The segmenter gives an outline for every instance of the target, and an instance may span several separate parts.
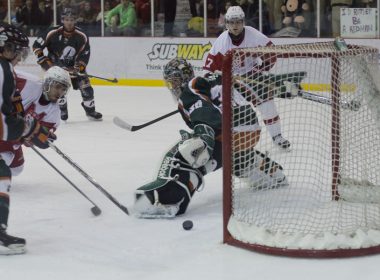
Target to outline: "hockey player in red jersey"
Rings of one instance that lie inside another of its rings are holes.
[[[48,142],[56,139],[54,132],[59,124],[60,120],[60,109],[57,102],[59,98],[65,96],[71,85],[69,73],[60,67],[54,66],[47,71],[42,82],[32,76],[25,73],[17,72],[16,83],[16,90],[11,105],[15,108],[13,114],[22,120],[25,120],[25,128],[26,132],[19,136],[11,139],[6,139],[2,138],[0,142],[0,173],[1,177],[0,184],[0,254],[19,254],[25,252],[25,239],[11,236],[6,233],[6,229],[8,224],[9,208],[9,190],[11,186],[11,180],[12,176],[16,176],[22,172],[24,163],[22,145],[29,146],[34,145],[40,148],[44,149],[49,147]],[[12,62],[17,63],[18,59],[13,59]]]
[[[249,26],[244,26],[245,18],[244,12],[240,6],[232,6],[228,8],[225,16],[226,26],[227,30],[220,35],[213,44],[207,57],[203,69],[208,72],[222,71],[222,64],[224,55],[230,50],[234,48],[251,48],[261,46],[268,46],[273,44],[269,38],[254,28]],[[275,144],[287,151],[290,147],[290,142],[282,136],[280,120],[273,97],[262,93],[253,92],[255,95],[256,107],[260,112],[263,118],[264,123]],[[254,75],[271,69],[275,62],[269,58],[264,57],[258,58],[246,57],[240,67],[234,69],[236,75]]]

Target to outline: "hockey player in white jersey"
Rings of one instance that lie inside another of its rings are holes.
[[[48,142],[56,139],[54,132],[58,127],[60,120],[60,109],[57,102],[59,98],[65,96],[71,85],[69,73],[60,67],[54,66],[47,71],[42,82],[30,75],[22,72],[17,72],[16,83],[16,92],[13,99],[13,105],[17,114],[24,119],[26,124],[31,124],[32,126],[29,133],[16,140],[8,141],[0,141],[0,173],[3,175],[0,182],[0,254],[20,254],[25,252],[25,239],[8,235],[6,229],[8,224],[9,208],[9,191],[11,184],[11,178],[18,175],[22,172],[24,164],[24,159],[22,145],[29,146],[33,145],[38,147],[44,149],[49,147]],[[3,202],[1,198],[7,198]]]
[[[269,38],[254,28],[249,26],[244,26],[245,20],[245,16],[244,12],[240,6],[232,6],[228,8],[225,16],[226,26],[227,30],[222,33],[215,41],[206,59],[203,69],[208,72],[222,71],[223,56],[230,50],[236,48],[251,48],[261,46],[269,46],[273,44]],[[255,94],[255,106],[260,112],[263,118],[264,123],[275,144],[286,150],[290,148],[290,142],[282,136],[280,118],[272,96],[265,93],[252,92]],[[261,73],[265,71],[269,71],[273,66],[276,61],[268,57],[245,57],[240,66],[234,69],[236,75],[247,75]]]

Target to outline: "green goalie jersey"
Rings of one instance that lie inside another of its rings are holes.
[[[207,78],[196,77],[189,82],[188,85],[182,88],[182,93],[178,102],[178,106],[183,119],[192,130],[196,124],[205,124],[213,128],[216,140],[220,139],[222,125],[221,96],[222,94],[221,77],[212,75]]]

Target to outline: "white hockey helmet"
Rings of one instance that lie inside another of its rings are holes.
[[[55,102],[60,98],[67,94],[68,91],[71,86],[71,80],[70,76],[68,72],[62,68],[57,66],[53,66],[47,70],[44,76],[43,83],[43,93],[46,99],[50,101]]]
[[[239,36],[243,31],[245,23],[245,15],[243,9],[239,6],[232,6],[230,7],[229,7],[225,15],[225,24],[227,29],[229,33],[235,36]]]
[[[225,19],[226,23],[230,22],[231,21],[235,21],[242,20],[244,23],[245,18],[245,14],[243,10],[240,6],[230,6],[227,11],[225,15]]]

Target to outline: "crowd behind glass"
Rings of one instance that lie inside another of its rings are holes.
[[[156,36],[179,37],[217,37],[224,29],[224,14],[229,6],[240,5],[246,14],[246,24],[254,27],[271,37],[334,37],[339,36],[340,28],[339,18],[340,14],[340,8],[345,7],[361,8],[359,7],[377,8],[379,0],[224,0],[0,0],[0,14],[1,20],[23,28],[31,36],[35,36],[41,31],[54,24],[60,24],[60,14],[64,7],[72,7],[78,13],[77,25],[85,30],[89,36]],[[297,5],[298,12],[291,14],[284,4],[290,1]]]

